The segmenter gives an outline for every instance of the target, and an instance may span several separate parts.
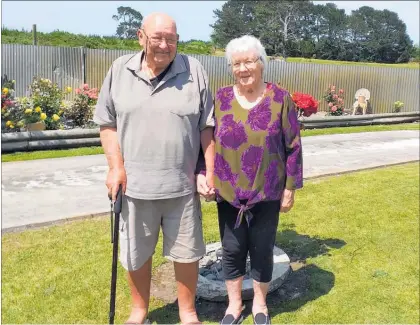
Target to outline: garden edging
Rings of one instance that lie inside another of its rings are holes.
[[[2,141],[2,153],[7,153],[19,151],[24,151],[45,150],[75,148],[80,147],[101,146],[99,135],[99,128],[93,129],[81,129],[65,130],[43,131],[34,131],[10,133],[3,133],[1,137]],[[353,126],[360,126],[384,124],[394,124],[415,122],[420,120],[420,111],[408,112],[364,115],[338,116],[330,117],[312,117],[300,120],[305,129],[318,129],[334,127]]]

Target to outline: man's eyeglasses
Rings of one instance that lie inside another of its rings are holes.
[[[176,38],[170,38],[154,36],[149,36],[144,32],[146,31],[142,30],[145,35],[150,41],[153,45],[159,45],[165,40],[168,45],[176,45],[178,41],[178,39]]]
[[[235,70],[240,68],[242,64],[248,69],[255,67],[257,61],[261,59],[261,57],[259,57],[254,60],[248,60],[244,62],[236,62],[230,65],[235,69]]]

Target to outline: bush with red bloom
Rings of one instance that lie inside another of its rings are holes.
[[[76,96],[71,106],[66,109],[65,113],[65,117],[73,122],[74,126],[83,127],[87,125],[89,121],[93,118],[93,111],[97,101],[98,97],[98,88],[89,88],[89,84],[85,84],[80,88],[75,89]]]
[[[311,95],[298,92],[296,92],[292,94],[292,99],[296,105],[298,116],[299,117],[303,116],[308,117],[313,114],[316,114],[318,109],[318,103]]]
[[[326,93],[323,98],[325,99],[328,104],[329,111],[329,115],[340,116],[338,115],[343,115],[344,111],[344,90],[342,89],[336,90],[336,86],[334,85],[330,85],[326,91]]]

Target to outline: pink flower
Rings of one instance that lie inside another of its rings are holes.
[[[333,96],[333,99],[337,99],[338,97],[337,93],[336,95],[335,93]]]
[[[334,105],[331,109],[332,113],[333,112],[337,111],[337,107],[335,106]]]
[[[76,88],[75,91],[76,94],[80,94],[81,92],[82,91],[78,88]]]
[[[338,101],[339,103],[343,103],[343,99],[341,98],[339,98]]]
[[[333,103],[331,102],[327,105],[330,107],[334,106],[333,105]]]
[[[89,88],[88,84],[84,84],[83,86],[83,90],[88,90]]]
[[[342,90],[341,88],[339,91],[340,94],[343,94],[344,92],[343,88]]]

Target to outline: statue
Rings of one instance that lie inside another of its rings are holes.
[[[353,105],[353,111],[352,115],[361,115],[372,114],[372,108],[370,102],[370,93],[368,89],[362,88],[355,93],[355,97],[356,101]]]

